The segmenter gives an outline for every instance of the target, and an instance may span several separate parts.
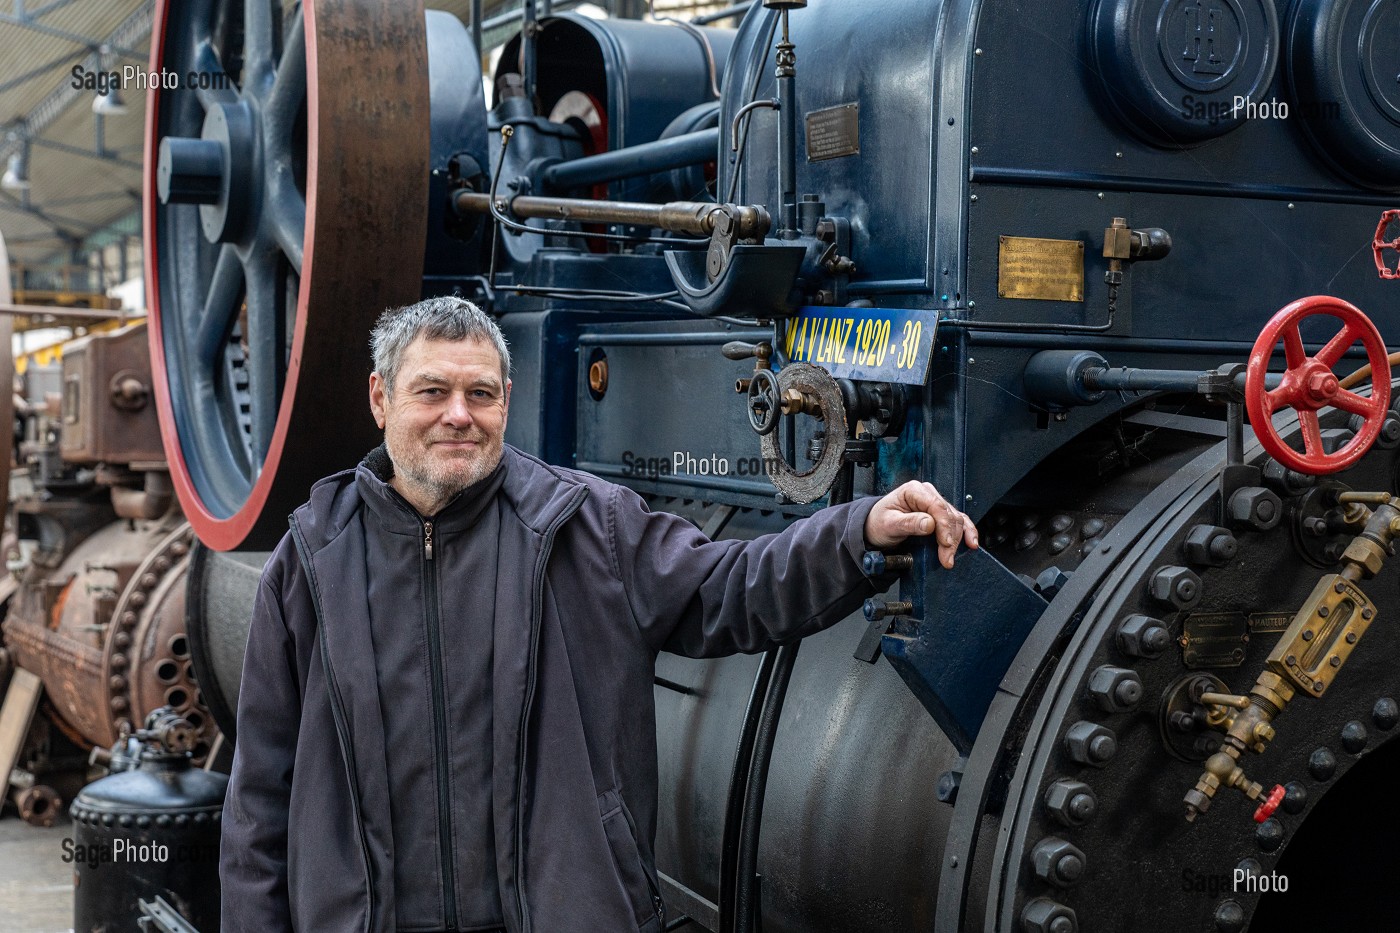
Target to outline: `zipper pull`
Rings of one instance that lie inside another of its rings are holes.
[[[429,561],[433,561],[432,525],[432,521],[424,521],[424,552],[425,560]]]

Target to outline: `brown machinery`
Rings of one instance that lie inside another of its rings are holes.
[[[34,822],[51,820],[62,796],[49,785],[57,784],[70,793],[87,778],[89,748],[105,749],[134,728],[151,708],[170,706],[197,728],[196,759],[206,757],[217,730],[202,704],[185,637],[185,576],[192,533],[173,496],[150,392],[150,371],[144,323],[73,342],[64,352],[60,411],[37,415],[47,421],[35,441],[21,447],[35,492],[12,503],[17,544],[9,556],[11,576],[0,584],[0,596],[8,597],[8,611],[1,629],[11,664],[38,677],[45,691],[44,717],[35,717],[11,778],[23,816]]]

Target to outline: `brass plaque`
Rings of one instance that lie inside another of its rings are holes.
[[[1187,617],[1183,624],[1183,634],[1180,640],[1185,666],[1190,669],[1239,667],[1244,661],[1249,637],[1248,616],[1237,612],[1219,612],[1215,613],[1195,613]]]
[[[998,295],[1003,298],[1082,302],[1084,298],[1084,241],[1001,236],[999,240],[998,279]]]

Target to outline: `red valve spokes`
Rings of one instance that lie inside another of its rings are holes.
[[[1251,353],[1246,382],[1246,402],[1252,425],[1269,454],[1292,469],[1311,474],[1333,473],[1351,465],[1366,452],[1381,430],[1391,398],[1385,344],[1369,319],[1351,304],[1325,295],[1298,300],[1277,313],[1264,328]],[[1365,348],[1374,374],[1372,393],[1369,398],[1342,388],[1333,368],[1358,339]],[[1330,454],[1325,451],[1317,411],[1328,405],[1365,419],[1355,437],[1339,450]],[[1300,330],[1301,321],[1316,314],[1340,319],[1343,327],[1313,356],[1307,356]],[[1273,427],[1272,415],[1285,407],[1296,411],[1305,450],[1301,454],[1282,440]],[[1281,384],[1271,391],[1265,388],[1265,374],[1278,342],[1283,341],[1286,367]]]

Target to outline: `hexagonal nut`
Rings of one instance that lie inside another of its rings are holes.
[[[1068,779],[1059,779],[1050,784],[1045,792],[1044,801],[1047,810],[1058,822],[1068,827],[1076,827],[1084,824],[1096,814],[1098,805],[1096,796],[1092,789],[1085,783]]]
[[[1024,933],[1078,933],[1077,916],[1073,910],[1048,898],[1038,897],[1026,903],[1021,915],[1021,926]]]
[[[1068,757],[1081,764],[1102,768],[1117,752],[1117,742],[1114,733],[1102,725],[1082,720],[1071,726],[1064,737],[1064,748]]]
[[[1146,615],[1131,615],[1120,624],[1115,635],[1116,644],[1121,651],[1129,656],[1149,659],[1158,657],[1171,643],[1170,634],[1162,621]]]
[[[1135,707],[1143,697],[1143,685],[1136,672],[1130,669],[1106,665],[1102,665],[1095,669],[1089,678],[1088,689],[1089,694],[1104,712],[1125,712]]]
[[[1048,601],[1053,600],[1060,590],[1069,582],[1071,575],[1063,571],[1057,566],[1052,566],[1041,572],[1036,578],[1034,588],[1040,595]]]
[[[1380,574],[1386,554],[1379,547],[1363,537],[1356,537],[1348,544],[1342,555],[1345,559],[1359,563],[1365,569],[1365,575],[1368,579]]]
[[[1259,531],[1267,531],[1278,525],[1283,516],[1283,509],[1281,500],[1277,494],[1267,488],[1255,486],[1247,486],[1236,490],[1230,497],[1227,507],[1227,514],[1232,522],[1247,525]]]
[[[1221,566],[1233,559],[1238,552],[1238,542],[1228,528],[1205,524],[1196,524],[1190,531],[1183,547],[1184,554],[1190,563],[1207,566]]]
[[[1087,862],[1083,852],[1068,841],[1053,836],[1042,839],[1034,848],[1030,857],[1036,875],[1042,880],[1058,887],[1066,888],[1074,885],[1082,878]]]
[[[1316,485],[1318,477],[1292,470],[1276,460],[1270,459],[1264,468],[1263,474],[1265,482],[1276,491],[1286,495],[1293,495],[1304,491]]]
[[[1149,593],[1153,598],[1182,610],[1190,609],[1201,599],[1202,587],[1200,578],[1188,568],[1179,566],[1165,566],[1156,571],[1149,582]]]
[[[1388,409],[1382,422],[1381,428],[1374,443],[1374,447],[1387,450],[1400,446],[1400,415],[1393,409]],[[1354,433],[1358,434],[1363,430],[1366,420],[1365,416],[1353,413],[1348,420],[1348,428]]]

